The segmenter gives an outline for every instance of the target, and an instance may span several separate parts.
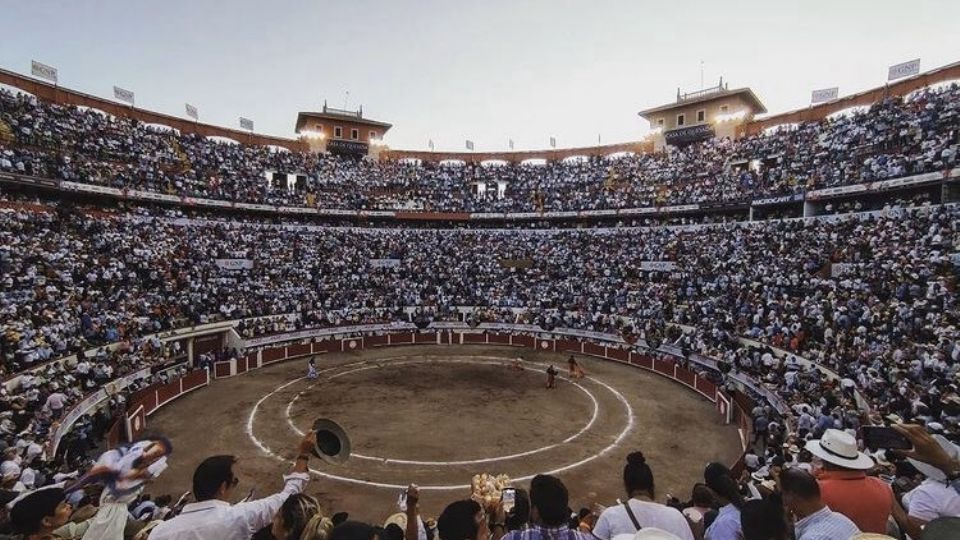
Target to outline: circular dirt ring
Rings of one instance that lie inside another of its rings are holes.
[[[296,426],[292,416],[300,416],[308,425],[316,414],[302,409],[327,412],[331,401],[342,411],[342,405],[351,406],[352,388],[345,389],[329,382],[372,369],[404,370],[402,383],[389,377],[375,383],[367,379],[362,384],[373,394],[380,394],[386,399],[400,387],[415,395],[417,406],[401,410],[388,407],[378,407],[367,414],[371,427],[389,425],[394,415],[413,416],[436,431],[449,432],[463,427],[463,421],[470,422],[469,433],[480,436],[494,428],[503,433],[502,422],[509,419],[511,432],[529,428],[531,409],[542,415],[567,415],[574,420],[584,415],[576,394],[565,393],[562,403],[537,387],[526,387],[522,393],[508,387],[503,379],[515,377],[518,373],[511,369],[489,370],[485,373],[464,373],[465,378],[475,375],[494,375],[483,386],[466,384],[438,386],[434,365],[457,364],[468,367],[506,367],[501,359],[494,357],[473,357],[469,360],[455,359],[403,361],[408,357],[397,357],[382,365],[358,367],[336,373],[296,394],[286,407],[286,420],[295,432],[302,437],[304,430]],[[456,460],[419,460],[361,454],[356,449],[380,445],[379,437],[365,444],[357,444],[364,436],[354,438],[356,427],[350,430],[355,449],[350,458],[406,465],[468,465],[522,458],[549,450],[572,441],[591,429],[599,415],[599,404],[592,392],[579,383],[559,378],[560,384],[570,384],[580,390],[590,404],[589,419],[575,432],[558,442],[511,454]],[[451,415],[450,411],[434,406],[453,391],[466,402],[497,406],[491,411],[471,409],[466,418]],[[315,396],[319,385],[322,396],[310,400],[308,396]],[[295,406],[301,409],[299,415],[291,411]],[[312,401],[314,406],[311,410],[304,401]],[[470,443],[462,445],[469,451]],[[356,405],[364,406],[361,398]]]
[[[309,424],[318,416],[337,418],[337,413],[347,416],[359,408],[367,427],[382,429],[397,414],[407,413],[439,432],[455,431],[482,437],[501,424],[506,416],[495,411],[476,410],[478,405],[508,407],[512,403],[526,403],[535,414],[511,416],[515,425],[523,419],[538,424],[543,416],[586,415],[586,410],[579,411],[571,393],[545,389],[543,384],[545,364],[526,362],[526,370],[516,372],[500,357],[470,356],[438,359],[409,356],[386,358],[376,363],[357,366],[348,363],[341,372],[334,368],[321,371],[321,380],[296,393],[287,403],[285,411],[287,423],[300,435],[304,434],[291,419],[291,408],[305,396],[316,396],[312,390],[319,386],[329,387],[331,395],[320,394],[314,405],[319,409],[327,408],[323,415],[313,411],[299,415]],[[599,414],[599,404],[592,392],[578,383],[558,377],[561,385],[565,383],[578,389],[590,399],[592,412],[584,427],[563,439],[521,452],[463,460],[414,460],[361,455],[361,459],[380,462],[386,465],[456,466],[514,460],[558,448],[575,440],[591,428]],[[625,423],[611,442],[582,458],[547,471],[554,474],[582,466],[610,452],[627,436],[634,424],[633,410],[621,393],[604,383],[588,378],[610,392],[624,407]],[[262,451],[278,460],[284,460],[255,434],[254,425],[261,405],[276,394],[305,379],[300,378],[280,385],[257,402],[248,417],[247,432],[252,442]],[[339,481],[369,486],[402,489],[405,485],[311,469],[318,476]],[[413,411],[399,410],[376,398],[382,395],[388,399],[405,390],[413,395],[404,401],[418,407]],[[360,382],[359,389],[368,392],[365,396],[356,397],[357,387],[338,388],[334,380],[357,373],[372,374]],[[434,393],[456,395],[464,399],[463,410],[437,409],[434,405],[443,397]],[[463,484],[420,484],[422,490],[459,490],[470,486]],[[458,441],[458,449],[474,447],[483,441]],[[441,369],[439,365],[455,366],[457,377],[450,378],[450,369]],[[513,476],[516,481],[528,480],[538,473]],[[402,432],[398,434],[400,440],[417,434]],[[382,440],[375,437],[367,446],[382,444]],[[389,377],[380,376],[385,370]],[[447,452],[451,448],[438,448]]]

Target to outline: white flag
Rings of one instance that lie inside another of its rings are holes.
[[[888,80],[892,80],[912,76],[919,74],[920,58],[890,66],[888,72]]]
[[[474,150],[474,142],[469,140],[466,140],[466,149],[472,151]]]
[[[57,69],[51,66],[32,60],[31,63],[31,71],[32,75],[48,80],[56,84],[58,81],[58,74]]]
[[[834,100],[838,98],[838,87],[814,90],[811,92],[811,103],[815,104]]]
[[[135,96],[134,92],[115,86],[114,87],[114,97],[119,100],[134,105],[135,101]]]
[[[239,119],[240,127],[247,130],[252,131],[254,130],[254,122],[251,120],[246,118],[240,117]]]
[[[554,137],[550,137],[550,144],[551,148],[556,148],[556,138]]]
[[[189,104],[185,104],[185,110],[187,116],[194,119],[194,120],[198,120],[198,111],[196,107]]]

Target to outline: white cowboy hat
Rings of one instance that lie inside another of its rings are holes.
[[[857,470],[865,470],[873,468],[874,462],[869,456],[858,451],[856,439],[848,433],[835,429],[827,429],[821,439],[808,441],[804,448],[823,461],[845,468]]]
[[[940,482],[946,481],[946,476],[944,472],[933,466],[909,457],[908,461],[920,472],[930,479]],[[960,448],[941,435],[937,434],[932,436],[951,458],[955,459],[960,456]]]

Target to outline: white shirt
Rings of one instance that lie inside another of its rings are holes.
[[[279,493],[257,500],[233,505],[219,500],[209,500],[186,505],[178,516],[157,526],[150,534],[150,540],[205,540],[209,539],[228,540],[249,540],[254,533],[270,524],[274,516],[288,497],[301,492],[309,479],[308,473],[292,473],[284,476],[284,487]]]
[[[908,515],[922,521],[931,521],[939,517],[960,517],[960,495],[951,487],[931,479],[926,479],[916,488],[903,496],[907,506]]]
[[[642,528],[657,528],[671,533],[683,540],[694,540],[694,536],[686,519],[681,512],[674,508],[660,504],[636,499],[629,499],[629,505]],[[599,518],[593,530],[593,535],[601,540],[609,540],[618,534],[635,534],[637,530],[623,505],[619,504],[605,509]]]

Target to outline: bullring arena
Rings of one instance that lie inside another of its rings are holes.
[[[700,394],[717,395],[713,385],[674,365],[654,361],[623,350],[586,344],[594,356],[577,355],[588,376],[572,382],[566,372],[567,350],[582,350],[582,343],[538,339],[539,351],[520,349],[535,343],[532,337],[477,333],[474,338],[511,341],[515,344],[373,346],[386,336],[342,340],[344,351],[317,355],[319,379],[306,380],[306,356],[283,361],[274,348],[265,356],[279,358],[257,370],[221,380],[159,408],[148,418],[146,430],[167,434],[177,449],[169,471],[157,480],[153,489],[173,492],[189,483],[194,467],[205,456],[222,453],[239,456],[239,490],[245,493],[253,486],[277,486],[295,442],[318,416],[334,419],[347,429],[354,450],[346,465],[313,464],[314,490],[326,507],[377,522],[387,516],[370,514],[369,500],[389,500],[410,482],[422,486],[424,515],[436,515],[450,497],[470,494],[470,478],[477,473],[506,474],[522,484],[541,471],[559,474],[575,493],[582,493],[592,500],[574,501],[581,506],[623,498],[617,479],[627,452],[642,448],[655,468],[660,491],[684,496],[709,460],[734,464],[743,450],[738,428],[725,422],[715,403]],[[551,363],[562,371],[556,389],[545,389],[545,369]],[[438,339],[437,333],[403,334],[398,339],[421,342]],[[524,370],[518,373],[511,364],[518,354],[524,354]],[[284,354],[298,355],[308,344],[282,348]],[[341,343],[329,340],[311,345],[317,350]],[[679,384],[694,384],[679,392]]]

